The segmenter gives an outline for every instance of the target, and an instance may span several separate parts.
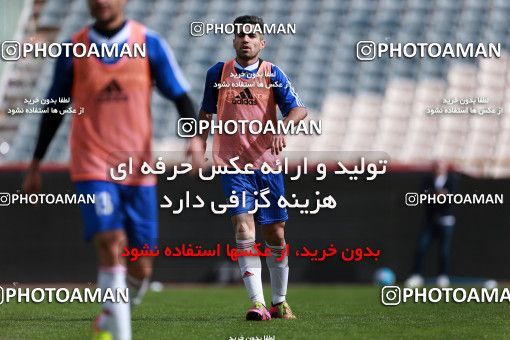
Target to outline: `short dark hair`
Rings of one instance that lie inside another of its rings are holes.
[[[239,24],[252,24],[258,26],[260,32],[261,31],[264,25],[264,22],[262,18],[258,16],[252,15],[243,15],[243,16],[236,17],[234,21],[234,25]],[[236,34],[240,33],[239,32],[238,33],[236,29]]]

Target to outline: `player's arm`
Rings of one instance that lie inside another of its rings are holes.
[[[307,117],[308,113],[307,109],[304,107],[300,107],[298,106],[291,109],[284,118],[283,120],[285,124],[286,124],[292,121],[295,125],[296,124]]]
[[[447,180],[445,184],[445,187],[448,193],[454,194],[458,192],[459,186],[459,181],[458,174],[453,171],[454,170],[449,170],[447,176]]]
[[[218,92],[218,88],[214,85],[220,82],[221,75],[221,71],[223,67],[223,63],[220,62],[216,64],[207,71],[206,79],[204,89],[204,93],[201,108],[199,114],[199,121],[205,120],[209,124],[203,126],[207,126],[208,128],[201,132],[199,136],[204,146],[204,151],[206,148],[206,144],[209,133],[210,121],[212,120],[213,114],[216,114],[217,110]]]
[[[151,76],[159,92],[166,98],[174,102],[181,118],[188,118],[197,119],[194,105],[189,95],[190,86],[183,74],[172,51],[164,39],[154,32],[149,29],[146,36],[147,46]]]
[[[279,87],[273,87],[274,95],[283,117],[283,121],[285,125],[293,122],[295,125],[307,117],[308,111],[293,88],[291,83],[287,76],[277,66],[273,65],[272,68],[272,72],[274,75],[271,80],[272,84],[277,82],[283,86]],[[271,152],[278,155],[286,146],[286,140],[284,135],[274,135],[271,147]]]
[[[56,132],[64,119],[64,116],[58,113],[50,113],[55,109],[61,111],[69,105],[64,103],[59,103],[58,97],[71,97],[71,91],[73,79],[72,59],[62,55],[57,59],[55,70],[51,87],[47,96],[48,99],[54,99],[56,103],[49,105],[49,113],[44,114],[41,118],[36,146],[34,151],[33,156],[23,183],[23,191],[29,193],[34,193],[40,191],[41,187],[40,164]]]
[[[204,151],[206,149],[208,134],[209,136],[210,124],[210,123],[212,119],[212,114],[207,112],[203,110],[200,110],[199,115],[199,123],[200,125],[200,121],[207,121],[207,124],[202,125],[208,127],[200,132],[199,137],[204,147]]]
[[[189,95],[190,86],[183,74],[172,51],[164,39],[154,32],[149,30],[146,36],[146,40],[148,52],[151,75],[157,88],[164,97],[174,102],[181,118],[197,119],[196,112],[193,102]],[[203,154],[205,153],[200,138],[194,137],[189,140],[186,150],[186,154],[191,157],[194,171],[203,166]]]

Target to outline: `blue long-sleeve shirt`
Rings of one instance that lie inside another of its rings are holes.
[[[271,73],[275,75],[270,77],[270,81],[273,85],[277,82],[283,85],[280,87],[273,87],[275,100],[283,116],[287,116],[289,112],[292,108],[305,106],[297,94],[288,78],[282,70],[277,66],[273,64],[271,68]],[[217,111],[218,88],[213,85],[216,83],[220,83],[222,70],[225,62],[218,62],[207,71],[204,93],[201,109],[205,112],[215,114]],[[256,73],[258,68],[246,67],[248,68],[243,68],[236,63],[235,69],[239,73]],[[261,61],[259,60],[259,66]]]
[[[152,30],[146,29],[146,47],[151,76],[156,87],[163,96],[174,101],[181,117],[195,117],[195,112],[192,101],[187,94],[191,87],[184,77],[172,51],[164,39]],[[53,78],[47,98],[56,99],[62,97],[72,97],[73,71],[73,57],[62,54],[57,60]],[[45,115],[42,120],[39,135],[34,153],[34,159],[42,159],[63,117],[59,115]],[[117,42],[121,50],[123,44],[127,43],[129,36],[129,26],[126,22],[109,37],[103,35],[91,26],[89,30],[89,40],[94,43],[110,45]],[[106,56],[101,56],[100,61],[107,64],[114,64],[121,59]],[[68,104],[58,102],[53,106],[59,110],[63,110]]]
[[[189,91],[190,87],[176,61],[174,54],[164,39],[152,30],[147,29],[146,36],[146,42],[147,56],[149,60],[151,75],[155,85],[162,95],[171,101]],[[73,81],[73,68],[72,57],[62,54],[57,60],[53,80],[47,98],[71,97],[71,92]],[[122,29],[110,39],[103,37],[91,27],[89,37],[92,42],[99,44],[103,42],[111,44],[115,42],[119,43],[119,47],[126,43],[128,36],[125,31],[129,25],[125,25]],[[107,64],[115,64],[120,58],[112,58],[104,57],[100,60]]]

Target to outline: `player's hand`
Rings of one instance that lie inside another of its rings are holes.
[[[281,153],[286,146],[286,139],[284,135],[276,135],[272,137],[271,150],[271,154],[274,154],[279,155],[279,153]]]
[[[191,173],[194,175],[198,173],[199,168],[203,168],[205,165],[205,157],[206,143],[201,137],[195,136],[189,140],[186,151],[186,155],[191,158],[192,169]]]
[[[41,177],[39,169],[39,161],[32,161],[26,174],[22,186],[22,192],[29,194],[38,193],[41,191],[42,183]]]

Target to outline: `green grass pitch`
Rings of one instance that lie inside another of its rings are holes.
[[[244,320],[244,314],[249,305],[243,286],[226,287],[206,286],[168,286],[161,293],[149,292],[142,305],[132,311],[134,339],[224,339],[272,336],[275,340],[292,339],[501,339],[510,339],[510,305],[506,303],[497,304],[457,303],[422,304],[408,303],[394,307],[383,306],[380,301],[380,289],[371,286],[337,285],[290,285],[288,300],[299,320],[273,320],[266,322],[249,322]],[[91,339],[91,321],[100,308],[95,304],[22,304],[11,303],[0,305],[0,339]],[[270,290],[266,285],[266,300]]]

